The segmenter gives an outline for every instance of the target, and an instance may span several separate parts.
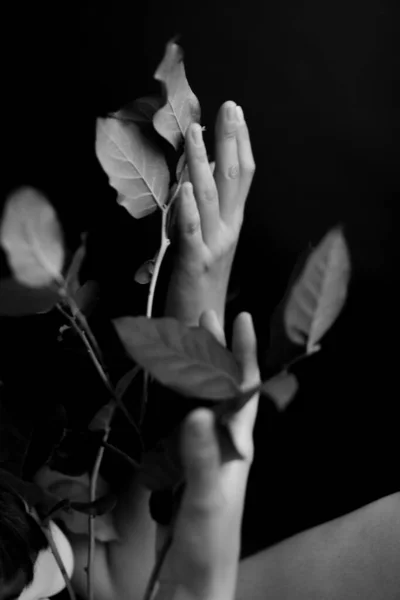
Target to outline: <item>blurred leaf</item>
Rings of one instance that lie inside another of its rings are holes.
[[[21,478],[16,476],[5,470],[0,468],[0,477],[1,481],[6,483],[10,487],[27,502],[30,507],[38,508],[40,512],[46,514],[53,510],[56,505],[63,499],[57,495],[42,489],[40,486],[35,483],[25,481]]]
[[[154,114],[162,107],[164,100],[159,96],[150,96],[146,97],[140,98],[120,109],[119,115],[122,120],[138,123],[147,123],[152,125]]]
[[[140,371],[140,367],[136,366],[129,370],[118,382],[116,386],[115,391],[117,398],[121,400],[129,387]]]
[[[6,203],[0,233],[0,241],[7,254],[9,263],[15,277],[19,282],[30,287],[37,288],[44,287],[60,279],[64,258],[62,234],[55,211],[42,194],[32,188],[25,187],[18,190],[9,197]]]
[[[58,289],[55,285],[46,287],[36,288],[28,287],[11,278],[0,280],[0,315],[7,316],[22,316],[41,313],[46,313],[53,309],[60,300]]]
[[[151,491],[162,491],[174,488],[182,482],[184,478],[183,464],[181,458],[181,424],[168,436],[160,440],[154,448],[147,452],[144,456],[139,470],[138,477],[139,481]],[[237,450],[233,440],[229,424],[223,422],[217,417],[215,421],[217,439],[221,455],[221,460],[223,464],[238,459],[243,459],[241,453]],[[197,406],[193,404],[193,410]]]
[[[80,286],[79,279],[79,273],[84,259],[86,254],[86,249],[84,241],[81,246],[77,250],[74,255],[69,268],[67,274],[65,278],[65,286],[69,294],[74,298]]]
[[[135,274],[135,281],[140,284],[146,284],[150,283],[152,275],[154,271],[154,260],[147,260],[138,269]]]
[[[95,516],[100,516],[111,512],[115,507],[117,502],[117,498],[114,493],[109,493],[91,502],[71,502],[71,508],[76,511],[82,513]]]
[[[109,427],[116,408],[116,404],[114,400],[110,400],[107,404],[103,405],[98,411],[93,418],[88,427],[89,431],[104,431]]]
[[[76,305],[80,312],[87,316],[91,314],[99,299],[99,287],[96,281],[88,280],[76,291],[74,298]],[[75,313],[74,309],[72,312]]]
[[[156,130],[159,134],[171,143],[173,147],[177,150],[185,135],[187,129],[190,124],[195,122],[199,124],[201,113],[199,101],[192,91],[188,83],[185,72],[182,49],[175,42],[175,38],[168,42],[163,60],[158,67],[153,77],[162,83],[165,103],[163,107],[157,111],[153,118],[153,123]]]
[[[275,376],[263,383],[261,392],[271,398],[276,406],[280,410],[284,410],[294,397],[298,389],[298,382],[296,378],[293,374],[284,371]]]
[[[324,238],[308,259],[304,271],[292,289],[290,296],[285,308],[284,321],[287,334],[292,342],[303,345],[307,343],[307,353],[311,354],[320,348],[316,344],[331,326],[339,314],[345,301],[350,273],[350,260],[346,244],[341,229],[332,229]]]
[[[170,176],[166,161],[161,151],[148,139],[141,132],[136,123],[124,121],[117,112],[113,118],[97,119],[96,146],[96,155],[102,167],[108,176],[110,185],[118,191],[118,202],[135,218],[139,219],[163,207],[168,197]]]
[[[118,334],[128,353],[136,363],[148,371],[156,380],[186,396],[215,400],[228,398],[237,395],[240,378],[238,367],[232,354],[218,342],[212,334],[202,327],[189,328],[173,318],[155,319],[125,317],[114,321]]]

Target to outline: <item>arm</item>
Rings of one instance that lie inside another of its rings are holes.
[[[204,143],[196,144],[191,135],[192,128],[188,129],[186,136],[186,147],[191,185],[184,184],[181,195],[177,198],[179,251],[170,282],[165,313],[191,325],[197,325],[201,314],[207,310],[214,309],[223,325],[227,286],[243,219],[244,207],[255,169],[247,126],[243,119],[237,120],[234,102],[227,102],[220,109],[216,124],[215,173],[211,172]],[[115,514],[115,526],[119,534],[119,540],[96,545],[96,565],[100,582],[97,600],[135,600],[142,597],[155,560],[155,545],[156,525],[151,518],[148,507],[149,493],[132,481],[121,496]],[[86,596],[87,541],[73,538],[73,543],[76,559],[74,582],[78,592]],[[228,120],[228,108],[233,108],[234,120]]]
[[[372,503],[349,514],[301,533],[247,559],[240,563],[236,600],[351,600],[397,600],[400,596],[400,492]]]

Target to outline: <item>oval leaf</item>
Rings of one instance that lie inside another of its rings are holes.
[[[285,371],[275,376],[263,383],[261,391],[272,399],[274,403],[279,410],[284,410],[294,397],[298,389],[298,381],[294,375]]]
[[[61,230],[54,209],[40,193],[32,188],[22,188],[17,191],[7,200],[0,232],[0,241],[7,254],[9,263],[15,277],[22,284],[35,288],[45,287],[61,278],[64,256]]]
[[[232,354],[219,343],[210,332],[200,327],[189,328],[172,318],[154,319],[127,317],[113,321],[119,336],[130,356],[162,384],[173,389],[186,396],[215,400],[228,398],[237,395],[240,378],[238,367]]]
[[[148,260],[143,263],[135,273],[135,281],[140,284],[146,284],[150,283],[152,275],[154,271],[154,260]]]
[[[28,287],[22,285],[17,281],[13,279],[0,280],[0,315],[9,316],[22,316],[49,312],[61,299],[56,286],[36,288]]]
[[[301,276],[292,289],[284,313],[285,328],[288,336],[294,343],[303,345],[307,343],[307,353],[311,354],[319,349],[317,343],[331,326],[339,314],[345,301],[350,273],[350,260],[346,244],[341,229],[334,229],[327,234],[320,244],[312,253],[308,260]]]
[[[163,207],[168,197],[170,176],[166,161],[162,153],[148,139],[144,137],[139,128],[135,123],[122,120],[116,114],[113,118],[97,119],[96,146],[96,155],[102,167],[108,176],[110,185],[119,192],[117,200],[134,218],[142,218],[159,208]]]
[[[199,101],[192,91],[187,80],[183,60],[183,51],[173,40],[167,43],[164,57],[154,74],[154,78],[162,83],[165,97],[165,104],[161,109],[157,111],[153,118],[154,127],[159,134],[171,143],[173,147],[177,150],[182,141],[189,125],[194,122],[199,123],[201,114]]]

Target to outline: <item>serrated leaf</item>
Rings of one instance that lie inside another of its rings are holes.
[[[142,134],[138,126],[134,123],[121,120],[117,113],[114,118],[97,119],[96,146],[96,155],[102,167],[108,176],[110,185],[119,192],[117,200],[134,218],[139,219],[163,207],[168,197],[170,176],[166,161],[161,151]]]
[[[199,101],[192,91],[187,80],[183,60],[183,50],[172,40],[166,46],[165,56],[154,74],[154,78],[162,83],[165,100],[165,105],[154,115],[153,120],[154,127],[159,134],[171,143],[173,147],[177,150],[185,136],[186,131],[190,124],[195,122],[199,124],[201,113]]]
[[[186,396],[215,400],[235,396],[238,392],[240,377],[238,367],[232,354],[218,342],[211,333],[202,327],[189,328],[173,318],[155,319],[124,317],[113,322],[121,340],[130,356],[142,367],[147,370],[156,380]]]
[[[298,389],[298,382],[296,378],[293,374],[284,371],[264,382],[261,391],[272,399],[274,403],[279,410],[284,410],[294,397]]]
[[[17,281],[13,279],[4,279],[0,281],[0,315],[7,316],[19,316],[30,315],[49,312],[61,300],[57,286],[52,286],[37,288],[28,287],[21,284]]]
[[[292,290],[284,312],[284,319],[285,327],[288,337],[296,344],[307,345],[307,353],[310,354],[318,349],[317,343],[331,326],[339,314],[345,301],[350,273],[350,260],[346,244],[341,229],[334,229],[329,232],[308,259],[302,274]]]
[[[35,288],[45,287],[60,280],[64,257],[64,253],[61,229],[55,211],[42,194],[33,188],[25,187],[14,192],[7,200],[3,216],[0,233],[0,242],[6,252],[10,266],[16,279],[22,284]]]
[[[140,284],[146,284],[150,283],[154,269],[154,260],[147,260],[138,269],[135,274],[135,281]]]

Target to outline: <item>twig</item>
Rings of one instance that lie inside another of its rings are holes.
[[[151,574],[150,579],[148,583],[144,597],[144,600],[153,600],[155,589],[157,585],[160,574],[167,554],[172,544],[173,540],[173,532],[172,527],[169,531],[167,536],[159,553],[154,567]]]
[[[96,499],[96,490],[99,473],[104,452],[104,445],[107,441],[111,430],[111,424],[115,411],[115,407],[114,407],[104,432],[101,445],[98,451],[96,459],[90,480],[90,502],[93,503]],[[95,516],[91,513],[88,518],[89,520],[89,542],[88,553],[87,576],[87,592],[88,600],[94,600],[94,592],[92,582],[92,578],[94,562],[95,551],[94,522]]]
[[[101,444],[104,448],[109,450],[122,458],[127,462],[133,467],[136,469],[140,469],[140,464],[137,462],[124,452],[119,449],[113,445],[108,443],[107,441],[102,441]]]
[[[167,234],[167,226],[168,208],[163,208],[162,211],[161,236],[161,243],[159,251],[154,265],[154,269],[151,280],[150,285],[147,303],[146,314],[147,318],[151,318],[152,312],[155,289],[161,265],[167,249],[170,244]]]
[[[48,541],[51,550],[54,556],[56,562],[60,570],[63,577],[71,600],[76,600],[76,596],[71,583],[70,579],[63,563],[59,554],[57,546],[54,541],[53,537],[50,530],[47,527],[43,526],[41,528]]]

